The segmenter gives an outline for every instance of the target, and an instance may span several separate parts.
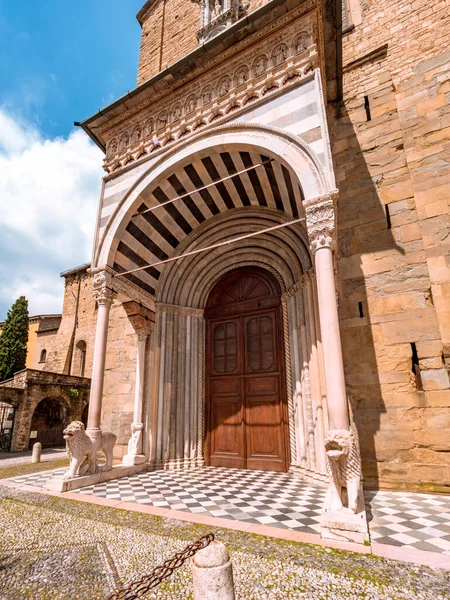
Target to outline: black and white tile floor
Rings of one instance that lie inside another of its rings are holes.
[[[76,490],[78,493],[161,507],[169,509],[224,518],[309,533],[320,533],[319,521],[325,498],[325,489],[305,483],[287,474],[257,471],[248,471],[209,467],[183,471],[165,471],[147,472]],[[450,555],[450,497],[445,496],[400,492],[366,491],[367,514],[371,540],[380,543],[442,553]],[[49,477],[49,471],[15,478],[14,481],[42,488]],[[57,470],[51,476],[56,476],[65,471]]]

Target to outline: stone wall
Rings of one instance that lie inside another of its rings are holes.
[[[113,431],[117,436],[117,443],[114,449],[114,457],[120,459],[126,453],[128,441],[131,434],[130,427],[133,419],[134,395],[137,349],[137,336],[121,304],[115,300],[111,308],[108,335],[102,414],[102,429]]]
[[[69,420],[80,420],[89,397],[90,379],[75,377],[35,370],[26,369],[15,374],[13,378],[0,385],[0,401],[9,403],[16,408],[11,451],[16,452],[27,450],[29,443],[30,429],[34,412],[41,401],[45,399],[50,399],[60,404],[63,411],[67,416]]]
[[[47,350],[47,362],[36,364],[36,368],[54,372],[81,376],[80,352],[76,345],[83,340],[86,344],[86,354],[84,376],[91,377],[92,362],[95,337],[96,307],[92,290],[92,280],[86,267],[80,270],[74,270],[64,276],[65,284],[62,317],[61,324],[57,330],[37,332],[36,355],[38,359],[43,348]],[[78,311],[77,308],[77,296],[78,298]]]
[[[200,3],[192,0],[157,0],[146,3],[143,14],[139,17],[142,27],[142,33],[137,82],[139,85],[198,47],[197,33],[200,28]],[[248,7],[247,14],[259,8],[268,0],[247,0]]]
[[[341,323],[347,384],[362,453],[366,486],[399,487],[445,490],[450,486],[450,396],[448,371],[450,366],[450,221],[449,210],[450,188],[450,53],[447,46],[450,29],[450,0],[429,3],[419,0],[380,0],[376,2],[361,0],[361,24],[343,36],[343,103],[328,107],[334,164],[340,195],[338,203],[338,259]]]

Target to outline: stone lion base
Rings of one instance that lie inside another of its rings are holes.
[[[330,539],[361,544],[369,543],[369,537],[362,485],[358,497],[357,514],[340,511],[328,511],[323,513],[321,517],[321,538]]]
[[[109,481],[122,477],[132,475],[136,473],[146,471],[148,466],[145,462],[141,464],[133,465],[123,465],[125,464],[114,465],[111,470],[75,477],[70,479],[64,480],[63,476],[50,479],[46,483],[45,488],[50,491],[62,493],[88,486]]]

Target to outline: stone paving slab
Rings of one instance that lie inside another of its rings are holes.
[[[208,467],[200,469],[146,472],[77,490],[80,494],[124,502],[131,502],[198,515],[202,515],[316,535],[320,533],[320,517],[325,497],[325,489],[304,482],[289,474]],[[371,541],[407,549],[450,555],[450,496],[419,494],[403,492],[366,491],[366,504]],[[48,479],[64,472],[63,469],[13,478],[17,482],[42,488]]]
[[[450,573],[365,555],[273,539],[218,527],[212,528],[172,519],[69,500],[65,494],[57,497],[41,493],[30,493],[0,483],[0,522],[9,524],[0,537],[0,595],[3,600],[30,598],[34,600],[104,600],[114,587],[138,578],[200,536],[212,530],[229,550],[233,563],[237,600],[331,599],[336,600],[363,598],[374,600],[450,600]],[[192,600],[192,582],[188,563],[156,590],[144,596],[142,600]],[[157,509],[149,506],[126,503],[140,509]],[[101,502],[109,502],[103,498],[96,498]]]

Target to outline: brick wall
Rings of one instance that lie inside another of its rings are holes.
[[[142,33],[140,54],[138,70],[138,84],[142,83],[198,47],[197,33],[200,28],[200,4],[189,0],[156,0],[148,6],[148,10],[142,17]],[[247,14],[257,9],[268,0],[247,0],[248,7]]]
[[[355,422],[359,432],[366,483],[385,487],[420,486],[424,489],[447,489],[450,484],[450,442],[447,431],[450,424],[449,356],[450,352],[450,162],[450,54],[447,40],[450,33],[450,1],[360,0],[361,23],[343,37],[344,103],[329,108],[333,156],[340,195],[338,208],[339,246],[340,312],[347,381]],[[388,43],[387,53],[356,66],[352,62],[380,48]],[[414,374],[420,369],[420,381]]]

